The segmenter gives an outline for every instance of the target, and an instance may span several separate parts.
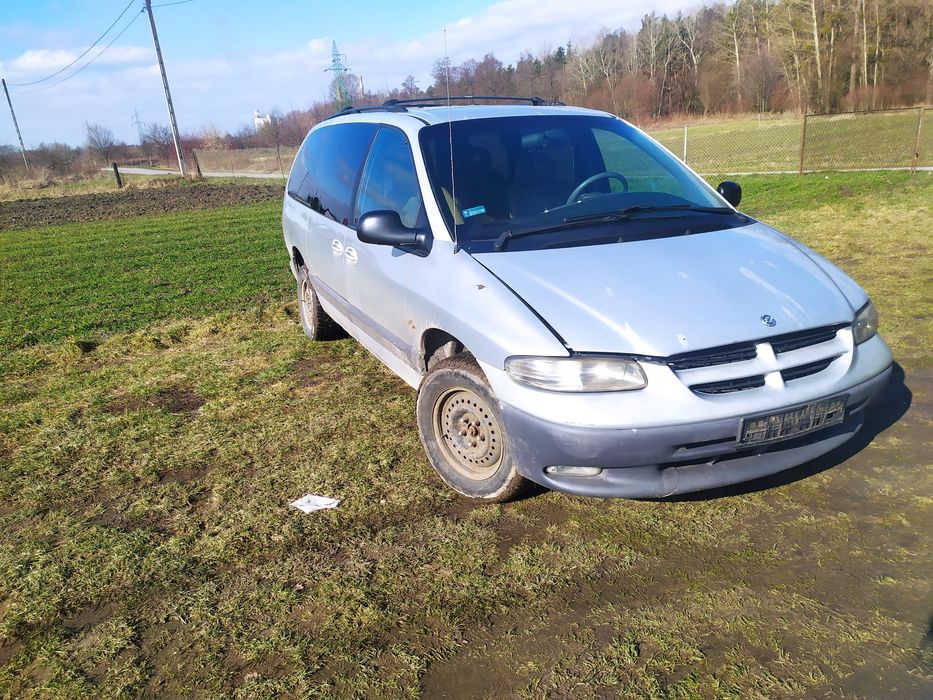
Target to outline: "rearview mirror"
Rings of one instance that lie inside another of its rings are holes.
[[[403,225],[398,212],[387,210],[370,211],[359,218],[357,225],[357,237],[361,242],[380,245],[387,245],[401,248],[418,255],[425,256],[430,252],[431,238],[427,232],[417,229],[412,229]]]
[[[718,185],[717,190],[721,196],[734,207],[738,206],[742,197],[742,189],[740,185],[733,181],[723,181]]]

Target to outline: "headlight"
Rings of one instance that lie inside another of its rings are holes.
[[[595,392],[626,391],[644,388],[647,384],[646,376],[636,360],[604,356],[585,356],[565,358],[537,357],[525,357],[517,356],[508,358],[505,363],[505,371],[516,381],[541,389],[562,392]]]
[[[870,300],[856,315],[853,325],[853,331],[855,343],[859,344],[869,339],[878,333],[878,318],[876,310],[872,302]]]

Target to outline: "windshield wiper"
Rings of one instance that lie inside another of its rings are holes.
[[[624,220],[614,218],[608,219],[604,216],[592,221],[582,218],[576,221],[569,221],[565,218],[561,223],[538,227],[522,229],[510,229],[503,231],[496,240],[493,247],[496,252],[501,251],[509,240],[529,235],[566,230],[580,226],[590,225],[594,223],[598,223],[605,218],[607,222],[613,222],[617,220]]]
[[[737,211],[727,207],[706,207],[689,204],[677,205],[649,206],[633,205],[616,211],[562,218],[561,223],[538,227],[514,230],[505,230],[496,240],[493,247],[496,252],[501,251],[509,240],[529,235],[566,230],[576,227],[597,224],[612,224],[625,222],[635,215],[646,212],[683,211],[727,215],[738,215]]]
[[[568,230],[577,227],[603,223],[617,223],[627,220],[627,216],[616,213],[605,214],[565,218],[559,223],[545,226],[514,230],[513,229],[505,230],[496,240],[493,247],[496,252],[501,251],[509,239],[542,233]]]
[[[671,205],[633,205],[607,213],[585,215],[565,218],[564,223],[589,222],[598,222],[605,221],[616,222],[625,220],[634,214],[671,211],[685,211],[714,214],[729,215],[736,215],[737,211],[729,207],[709,207],[690,204],[673,204]]]

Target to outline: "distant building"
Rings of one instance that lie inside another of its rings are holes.
[[[254,127],[257,131],[264,125],[271,124],[271,115],[269,114],[261,115],[259,111],[254,111],[253,120]]]

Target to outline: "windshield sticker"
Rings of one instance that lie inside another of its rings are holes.
[[[462,210],[462,217],[467,218],[474,216],[484,214],[486,213],[486,209],[484,205],[477,206],[465,209]]]

